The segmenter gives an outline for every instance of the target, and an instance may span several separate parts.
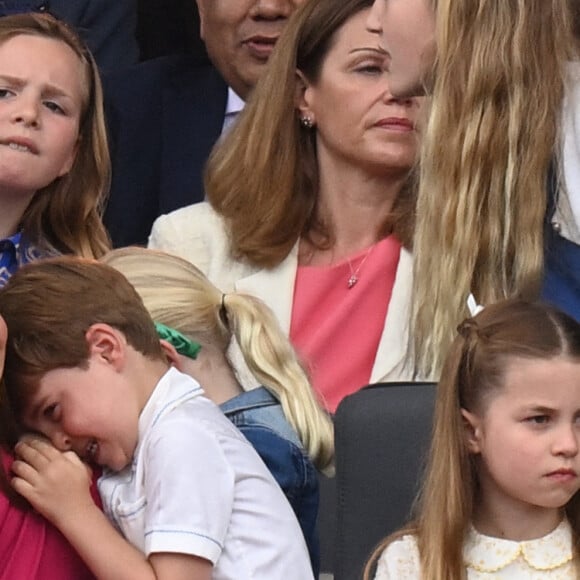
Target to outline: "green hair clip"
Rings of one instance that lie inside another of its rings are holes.
[[[159,338],[167,341],[175,348],[177,352],[192,359],[196,359],[198,354],[201,349],[201,345],[191,340],[180,332],[161,323],[155,322],[155,327]]]

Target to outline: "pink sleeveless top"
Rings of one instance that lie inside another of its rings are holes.
[[[337,264],[325,267],[299,266],[295,283],[290,332],[291,340],[309,369],[314,387],[322,402],[329,411],[334,412],[342,398],[369,383],[391,296],[400,254],[401,244],[394,236],[390,236],[371,247],[370,251],[364,250]],[[357,280],[349,289],[349,279],[354,273]]]
[[[10,504],[6,496],[0,492],[0,580],[94,580],[93,576],[68,542],[55,527],[31,509],[24,511]],[[0,455],[4,469],[9,474],[12,458],[0,448]],[[93,489],[94,498],[97,490]]]

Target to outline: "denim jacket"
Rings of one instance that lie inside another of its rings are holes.
[[[254,447],[281,487],[295,512],[303,532],[309,552],[314,573],[318,577],[319,567],[319,543],[316,525],[319,499],[318,480],[315,468],[303,449],[296,433],[286,419],[279,401],[263,386],[240,394],[219,406],[225,414],[238,428]]]

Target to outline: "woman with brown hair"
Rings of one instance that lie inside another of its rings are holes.
[[[214,149],[206,171],[206,192],[209,203],[193,205],[159,218],[152,230],[150,246],[178,254],[196,264],[222,291],[241,290],[260,297],[272,308],[313,374],[313,384],[324,405],[333,412],[342,398],[369,382],[410,377],[411,371],[406,365],[408,302],[411,284],[411,260],[409,251],[413,227],[414,188],[410,173],[417,155],[420,102],[416,99],[396,99],[390,94],[386,76],[386,55],[378,46],[378,37],[364,30],[370,0],[349,0],[338,4],[332,0],[321,0],[305,3],[293,14],[275,49],[269,65],[236,125]]]

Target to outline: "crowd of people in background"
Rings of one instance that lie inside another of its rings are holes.
[[[409,523],[378,546],[363,574],[368,579],[576,578],[580,576],[580,452],[580,8],[576,0],[184,0],[166,5],[134,0],[13,0],[0,6],[0,579],[218,578],[316,578],[321,568],[318,533],[319,473],[334,473],[333,415],[344,398],[371,383],[394,381],[439,380],[432,441],[423,485]]]

